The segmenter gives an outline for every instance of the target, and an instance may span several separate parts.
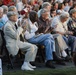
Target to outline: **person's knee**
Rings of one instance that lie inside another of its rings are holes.
[[[36,50],[37,49],[39,48],[35,45],[34,44]]]
[[[53,35],[49,33],[48,36],[52,38],[53,38]]]
[[[36,53],[38,49],[38,48],[35,44],[34,46],[35,50]]]
[[[49,33],[47,34],[47,38],[54,40],[53,35]]]
[[[33,52],[37,52],[38,47],[37,46],[32,44],[30,47],[32,53]]]
[[[45,43],[44,41],[45,45],[47,45],[49,44],[50,46],[51,41],[50,40],[52,39],[47,39],[46,41],[45,39]]]

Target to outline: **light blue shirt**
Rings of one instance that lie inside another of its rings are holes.
[[[0,28],[2,28],[5,24],[6,23],[5,20],[1,19],[0,20]]]

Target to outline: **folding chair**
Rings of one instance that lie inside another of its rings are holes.
[[[41,64],[41,62],[45,62],[45,47],[42,45],[37,45],[38,47],[37,58],[36,58]]]
[[[8,59],[8,63],[7,67],[8,69],[11,68],[13,69],[13,64],[10,56],[8,51],[6,47],[6,42],[4,37],[4,33],[1,29],[0,32],[2,39],[3,43],[2,41],[1,51],[1,55],[3,55],[3,51],[5,51],[6,54]]]
[[[3,43],[2,41],[1,51],[1,55],[2,57],[3,53],[4,50],[7,56],[8,62],[7,68],[10,69],[10,68],[13,69],[14,67],[14,63],[17,57],[19,56],[21,60],[24,56],[23,57],[24,53],[23,55],[20,49],[18,53],[16,56],[9,55],[9,53],[6,46],[6,42],[4,37],[4,33],[1,29],[0,32],[2,39]]]

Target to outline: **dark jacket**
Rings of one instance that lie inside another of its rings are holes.
[[[51,27],[51,21],[48,20],[44,21],[41,16],[38,20],[38,32],[41,33],[50,33],[52,28]]]

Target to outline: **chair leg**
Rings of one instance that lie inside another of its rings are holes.
[[[44,47],[43,49],[41,45],[38,45],[38,49],[39,47],[38,51],[37,56],[39,62],[45,62],[45,52]]]
[[[6,47],[5,50],[5,51],[7,55],[8,61],[8,63],[7,68],[10,69],[10,68],[13,69],[14,67],[13,66],[13,62],[10,55],[9,54],[8,50],[7,49]]]

